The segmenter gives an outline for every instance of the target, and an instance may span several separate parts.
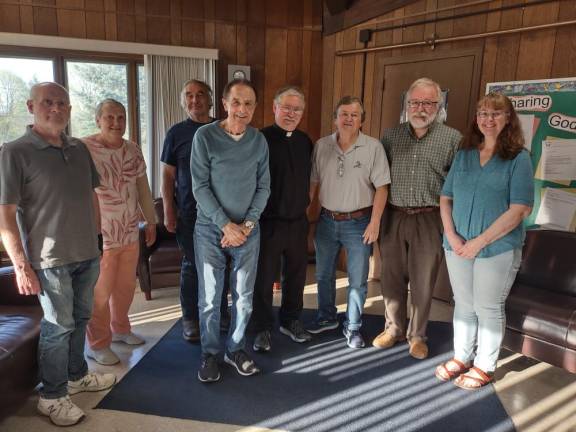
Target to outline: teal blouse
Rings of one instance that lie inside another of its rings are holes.
[[[441,194],[453,200],[452,216],[457,233],[466,240],[475,238],[488,228],[499,216],[509,209],[511,204],[533,205],[534,195],[533,172],[529,153],[525,149],[512,160],[504,160],[495,154],[482,168],[480,164],[479,150],[460,150],[457,154],[445,181]],[[522,247],[525,235],[524,225],[521,223],[504,237],[495,241],[481,250],[477,257],[482,258],[491,257],[513,249]],[[451,250],[445,235],[443,243],[445,249]]]

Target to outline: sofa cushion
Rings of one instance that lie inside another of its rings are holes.
[[[576,308],[576,297],[566,296],[553,291],[540,289],[521,283],[516,282],[512,288],[506,303],[506,319],[508,328],[538,339],[542,339],[565,348],[568,342],[572,344],[567,347],[576,350],[576,341],[573,336],[568,338],[568,333],[573,317],[573,312]]]
[[[150,271],[151,273],[180,272],[182,255],[175,241],[173,242],[167,241],[158,247],[155,251],[149,258]]]

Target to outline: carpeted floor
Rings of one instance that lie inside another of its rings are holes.
[[[337,431],[515,431],[513,426],[491,386],[472,392],[459,389],[450,383],[441,383],[434,376],[434,366],[451,357],[452,331],[450,323],[430,322],[429,329],[430,357],[422,362],[411,358],[405,343],[386,350],[371,348],[352,350],[347,348],[340,330],[319,334],[310,344],[298,345],[276,331],[273,335],[271,353],[253,355],[264,374],[242,378],[229,365],[221,364],[222,380],[216,383],[202,384],[196,378],[200,360],[200,346],[185,342],[181,336],[180,320],[96,407],[202,421],[296,431],[332,432]],[[363,331],[370,342],[383,326],[383,317],[366,315],[364,319]],[[251,354],[252,337],[248,337],[247,348]],[[313,316],[311,311],[305,311],[305,320]]]

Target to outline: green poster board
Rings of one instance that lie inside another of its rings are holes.
[[[576,78],[490,83],[486,84],[486,93],[500,93],[510,97],[521,120],[527,147],[530,151],[535,173],[535,195],[534,208],[525,225],[529,228],[542,225],[552,229],[576,231],[576,198]],[[567,178],[559,179],[562,174]]]

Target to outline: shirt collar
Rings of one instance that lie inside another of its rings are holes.
[[[362,147],[366,145],[366,135],[365,135],[360,130],[357,138],[355,142],[346,152],[347,154],[351,151],[356,148]],[[339,146],[338,145],[338,132],[336,131],[331,135],[332,139],[332,144],[338,152],[343,153]]]
[[[49,143],[39,135],[32,129],[32,125],[28,125],[26,128],[26,136],[31,142],[33,146],[39,150],[42,150],[51,147],[56,147]],[[76,140],[72,140],[62,132],[61,137],[63,143],[62,148],[65,148],[71,146],[75,147],[78,144],[74,141]]]

